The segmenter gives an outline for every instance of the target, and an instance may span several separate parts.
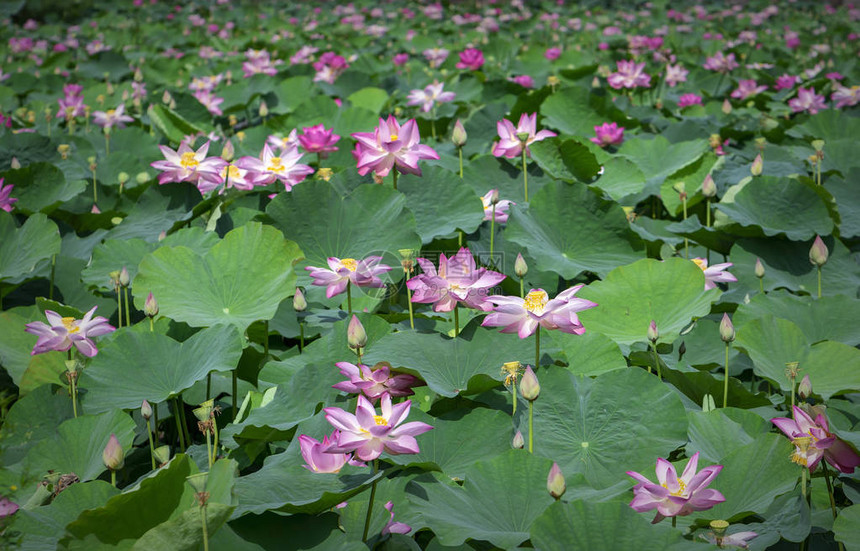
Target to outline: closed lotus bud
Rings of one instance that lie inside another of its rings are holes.
[[[719,330],[721,339],[725,342],[728,343],[732,342],[735,338],[735,331],[732,323],[727,313],[725,312],[719,325]]]
[[[170,95],[169,91],[165,90],[162,96],[162,102],[166,104],[168,104],[171,102],[172,98],[171,93]]]
[[[760,259],[758,257],[756,260],[754,271],[756,277],[760,279],[764,277],[765,275],[765,269]]]
[[[103,461],[105,466],[112,471],[120,470],[124,465],[124,455],[123,450],[115,434],[111,434],[108,442],[103,451]]]
[[[489,199],[491,204],[498,204],[499,200],[499,193],[498,189],[492,189],[490,192]]]
[[[10,166],[13,170],[17,170],[21,168],[21,164],[17,158],[18,157],[12,157],[10,164]]]
[[[156,239],[160,242],[163,241],[166,237],[166,230],[165,232],[164,230],[160,232],[158,238]]]
[[[514,268],[515,273],[518,277],[523,278],[528,272],[528,266],[526,262],[519,252],[515,261]]]
[[[829,255],[829,251],[820,236],[816,236],[815,240],[809,252],[809,259],[811,263],[819,267],[823,266],[827,263]]]
[[[140,172],[136,175],[135,179],[138,184],[143,184],[150,180],[150,176],[148,172],[142,171],[144,172]]]
[[[231,140],[227,139],[223,147],[221,154],[221,158],[225,161],[229,162],[233,160],[235,154],[235,150]]]
[[[707,198],[711,198],[715,196],[717,191],[715,183],[710,173],[706,175],[703,181],[701,188],[702,195]]]
[[[130,177],[129,173],[124,172],[120,172],[117,176],[118,184],[123,185],[129,181]]]
[[[529,401],[534,401],[539,397],[540,391],[540,385],[536,376],[531,366],[527,366],[524,374],[521,379],[520,390],[522,397]]]
[[[651,321],[647,329],[647,337],[650,342],[655,343],[659,337],[659,332],[655,320],[651,320]]]
[[[130,276],[128,271],[125,265],[119,273],[119,282],[122,287],[128,287],[130,283]]]
[[[521,431],[517,431],[512,440],[511,444],[513,449],[524,449],[524,438]]]
[[[757,176],[761,175],[763,168],[763,160],[761,154],[758,154],[755,158],[750,168],[750,172],[753,176]]]
[[[551,496],[557,500],[562,497],[566,490],[566,483],[563,475],[557,463],[554,462],[549,472],[547,480],[547,489]]]
[[[268,107],[266,102],[262,101],[259,108],[259,115],[262,117],[266,117],[269,113]]]
[[[465,129],[463,125],[459,119],[455,123],[452,133],[451,139],[455,146],[462,147],[466,142],[468,137]]]
[[[808,374],[803,377],[798,387],[797,391],[800,398],[805,400],[809,396],[812,394],[812,387],[810,378]]]
[[[147,317],[153,318],[157,315],[159,311],[159,307],[157,302],[152,293],[150,292],[147,297],[144,304],[144,312]]]
[[[301,312],[307,309],[307,302],[303,293],[297,286],[295,294],[293,298],[293,307],[296,312]]]
[[[722,112],[727,115],[731,113],[732,112],[732,108],[731,104],[728,99],[725,99],[722,105]]]
[[[349,323],[347,331],[347,338],[348,344],[351,349],[360,349],[365,347],[367,342],[367,335],[363,326],[355,314],[353,315]]]
[[[151,406],[146,399],[142,403],[140,410],[141,415],[145,420],[149,420],[153,414],[153,410]]]

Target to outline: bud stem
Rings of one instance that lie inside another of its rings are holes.
[[[526,161],[526,148],[523,144],[522,155],[522,164],[524,183],[524,193],[525,201],[528,202],[528,179]]]
[[[125,307],[126,326],[129,327],[131,326],[130,321],[130,303],[129,298],[128,287],[123,287]]]
[[[393,183],[393,189],[397,191],[397,187],[398,173],[396,167],[392,167]]]
[[[454,308],[453,312],[454,322],[454,338],[457,338],[459,335],[459,313],[458,308],[459,302],[456,302]]]
[[[518,396],[517,398],[516,377],[512,378],[512,386],[513,404],[512,417],[515,417],[516,412],[517,408]]]
[[[366,542],[367,540],[372,513],[377,484],[377,480],[375,479],[372,484],[366,516],[362,539],[362,542]],[[374,476],[378,471],[378,458],[373,460],[373,468],[372,472]]]
[[[529,419],[528,423],[529,427],[529,452],[533,453],[534,430],[533,429],[533,413],[534,401],[530,399],[529,404]]]
[[[123,321],[122,314],[122,296],[120,288],[117,284],[115,287],[116,288],[118,309],[117,318],[117,328],[122,328],[122,319]]]
[[[459,148],[458,146],[459,167],[459,175],[462,180],[463,176],[463,159],[462,146],[460,146]]]
[[[524,282],[523,278],[520,278],[520,297],[523,298],[524,298]]]
[[[110,470],[111,474],[111,484],[115,489],[116,487],[116,471],[112,469]]]
[[[662,380],[661,371],[661,365],[655,343],[651,341],[651,347],[655,362],[658,379]]]
[[[153,471],[156,469],[156,465],[154,451],[155,450],[153,438],[152,433],[151,423],[149,419],[146,420],[148,437],[150,449],[151,463],[151,467]]]
[[[706,198],[706,227],[710,227],[711,225],[711,213],[710,202],[710,198]]]
[[[818,286],[817,297],[820,299],[822,296],[822,268],[819,264],[819,266],[817,266],[817,280]]]
[[[729,351],[730,343],[725,341],[725,358],[724,383],[724,387],[723,408],[727,407],[728,386],[729,376]]]
[[[535,368],[537,369],[540,364],[540,337],[541,327],[539,324],[535,334]]]
[[[351,281],[349,281],[348,280],[346,289],[347,293],[347,297],[348,315],[350,317],[352,316],[352,312],[351,289]],[[396,176],[395,178],[395,190],[396,188]]]
[[[180,415],[180,402],[177,396],[174,399],[174,415],[177,428],[178,435],[180,446],[184,453],[186,449],[185,439],[184,436],[184,432]]]
[[[412,302],[411,295],[411,290],[407,287],[407,299],[409,314],[410,328],[414,330],[414,318]]]
[[[300,319],[299,322],[300,332],[299,353],[301,354],[304,348],[304,329],[303,320]],[[410,311],[411,309],[411,303],[410,305]]]
[[[493,262],[494,240],[495,228],[494,230],[496,207],[495,201],[492,205],[491,229],[490,238],[490,262]]]

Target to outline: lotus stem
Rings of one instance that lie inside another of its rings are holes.
[[[818,282],[817,289],[817,297],[820,299],[822,296],[822,268],[821,266],[817,266],[817,284]]]
[[[74,419],[78,417],[77,413],[76,398],[77,391],[76,386],[76,377],[77,373],[76,370],[73,372],[67,372],[69,380],[70,386],[70,394],[72,402]],[[73,350],[69,349],[68,354],[68,360],[71,361],[73,360],[72,351]]]
[[[105,137],[106,155],[107,157],[110,153],[110,132],[108,131],[109,132],[105,132]]]
[[[210,400],[211,388],[211,372],[207,373],[206,382],[206,400]]]
[[[394,190],[397,190],[397,186],[398,174],[396,167],[392,169],[393,179],[393,186]]]
[[[351,289],[351,281],[348,281],[346,286],[347,296],[348,315],[351,317],[352,313]],[[396,190],[396,186],[395,184],[395,188]],[[396,182],[396,177],[395,180]]]
[[[299,320],[300,333],[299,352],[301,354],[304,348],[304,329],[303,320]]]
[[[373,507],[377,484],[377,480],[375,478],[372,484],[366,516],[362,539],[366,543],[368,534],[372,513]],[[378,458],[373,460],[373,476],[378,472]]]
[[[123,290],[124,296],[125,308],[125,312],[126,326],[129,327],[131,326],[130,319],[130,305],[128,289],[126,286]]]
[[[524,282],[523,278],[520,278],[520,298],[524,298]]]
[[[661,372],[661,365],[656,347],[656,344],[652,342],[651,347],[656,367],[656,371],[658,376],[658,379],[662,379]]]
[[[152,434],[152,430],[151,423],[149,419],[146,420],[148,437],[150,449],[151,466],[152,470],[156,469],[154,450],[155,448]]]
[[[185,441],[184,432],[182,427],[182,423],[180,413],[180,405],[179,398],[175,396],[174,401],[174,416],[176,424],[178,435],[180,447],[183,451],[187,450]]]
[[[116,471],[112,469],[110,470],[111,474],[111,484],[115,489],[116,487]]]
[[[459,335],[459,315],[458,304],[460,303],[455,303],[454,311],[454,330],[455,328],[454,338],[457,338]]]
[[[541,327],[539,325],[535,334],[535,369],[539,368],[540,362],[540,332]]]
[[[729,376],[729,344],[727,341],[725,344],[724,385],[723,408],[727,407],[728,386]]]
[[[494,261],[493,260],[494,244],[494,237],[495,229],[494,231],[495,219],[496,205],[497,204],[493,203],[492,208],[491,226],[490,243],[490,262]]]
[[[414,330],[414,318],[412,301],[411,296],[411,290],[407,287],[407,298],[410,324],[410,328]]]
[[[200,505],[201,520],[203,540],[203,545],[204,551],[208,551],[209,549],[208,533],[207,520],[207,509],[205,505]]]
[[[213,464],[217,459],[217,453],[219,441],[219,433],[217,425],[217,420],[216,422],[214,415],[212,419],[213,424],[214,438],[212,456],[213,454]]]
[[[534,401],[530,399],[529,404],[529,418],[528,423],[529,429],[529,452],[533,454],[534,441],[533,418],[533,413]]]
[[[153,332],[154,330],[154,322],[152,317],[150,317],[149,320],[150,327],[150,331]]]
[[[49,300],[53,300],[54,292],[55,269],[56,265],[56,254],[53,254],[51,260],[51,272],[50,279],[49,296]]]
[[[463,160],[462,147],[458,147],[459,167],[459,175],[462,180],[463,177]]]
[[[235,421],[237,414],[237,403],[238,385],[238,381],[236,369],[234,369],[232,373],[232,420]]]
[[[153,418],[154,438],[154,442],[157,443],[159,442],[158,429],[159,425],[157,403],[153,409]]]
[[[517,399],[516,376],[515,376],[513,377],[512,378],[512,386],[513,402],[513,406],[512,417],[514,417],[516,413],[518,399]]]
[[[522,156],[522,164],[524,183],[524,193],[525,201],[528,202],[528,180],[526,160],[526,149],[523,145]]]
[[[94,207],[97,203],[97,197],[98,199],[97,190],[96,170],[94,167],[92,171],[93,179],[93,189],[94,203]]]
[[[686,194],[682,197],[683,213],[683,219],[686,220],[687,218],[687,205]],[[685,251],[685,258],[689,260],[689,240],[686,236],[684,239]]]
[[[673,516],[672,519],[672,527],[675,528],[677,523],[677,516]]]
[[[117,328],[121,328],[123,319],[122,314],[123,309],[122,306],[122,297],[120,287],[116,286],[117,301],[118,307],[117,322]]]
[[[212,445],[211,438],[211,434],[208,428],[205,428],[207,449],[207,456],[209,468],[210,472],[211,471],[213,463]]]
[[[764,293],[763,282],[763,278],[759,278],[760,286],[760,291],[763,295]]]
[[[801,489],[802,496],[806,501],[807,495],[807,476],[808,470],[806,466],[801,466],[802,470]]]
[[[710,198],[706,198],[706,227],[710,227],[711,225],[711,215]]]

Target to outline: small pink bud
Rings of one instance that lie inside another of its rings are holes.
[[[763,168],[763,160],[761,154],[758,154],[755,158],[750,168],[750,172],[752,176],[757,176],[761,175]]]
[[[551,496],[557,500],[558,500],[562,497],[566,490],[566,483],[563,475],[557,463],[554,462],[549,472],[547,483],[547,489]]]
[[[707,198],[715,197],[717,191],[715,183],[710,173],[706,175],[703,181],[701,189],[702,195]]]
[[[811,263],[819,267],[820,267],[826,264],[828,260],[829,254],[827,247],[819,235],[816,237],[809,253],[809,259]]]
[[[157,302],[152,293],[150,292],[147,297],[145,301],[144,308],[144,312],[147,317],[153,318],[157,315],[159,311],[159,307]]]
[[[523,278],[527,274],[528,270],[528,266],[526,262],[520,253],[518,253],[514,266],[515,273],[518,277]]]
[[[812,394],[812,387],[810,378],[808,374],[803,377],[800,383],[797,390],[799,397],[804,400]]]
[[[119,282],[122,287],[128,287],[130,283],[130,276],[128,271],[125,265],[120,272],[119,277]]]
[[[760,279],[764,277],[765,275],[765,269],[760,259],[758,257],[756,260],[754,271],[756,277]]]
[[[363,326],[355,314],[353,316],[349,323],[347,331],[347,336],[348,344],[351,349],[360,349],[365,347],[367,342],[367,335]]]
[[[296,312],[301,312],[307,309],[307,302],[301,289],[297,287],[293,299],[293,307]]]
[[[539,397],[540,391],[540,385],[536,376],[531,366],[527,366],[524,374],[521,379],[520,390],[522,397],[529,401],[534,401]]]
[[[108,442],[103,452],[103,461],[105,466],[112,471],[120,470],[124,465],[124,455],[123,450],[115,434],[111,434]]]
[[[517,431],[512,440],[511,444],[513,449],[523,449],[525,444],[523,435],[522,435],[521,431]]]
[[[467,134],[465,129],[463,125],[459,119],[455,123],[451,138],[454,145],[458,147],[462,147],[466,143],[467,139]]]
[[[719,325],[719,330],[721,339],[725,342],[728,343],[732,342],[735,338],[735,331],[732,323],[727,313],[725,312]]]
[[[149,420],[153,414],[153,410],[151,406],[146,399],[142,403],[140,410],[141,415],[145,420]]]
[[[647,339],[653,343],[656,343],[659,337],[659,332],[655,320],[651,320],[647,330]]]
[[[227,139],[222,149],[221,157],[224,161],[231,162],[233,159],[235,154],[235,150],[231,140]]]

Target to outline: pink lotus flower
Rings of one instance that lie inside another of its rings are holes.
[[[675,65],[667,64],[665,71],[665,82],[670,87],[674,87],[679,83],[686,82],[689,71],[681,64],[679,63]]]
[[[480,69],[484,63],[484,57],[481,50],[474,48],[468,48],[459,54],[459,61],[456,65],[456,68],[461,69],[468,69],[474,71]]]
[[[272,150],[275,150],[281,153],[291,148],[296,147],[300,144],[297,134],[297,129],[293,129],[285,138],[278,135],[269,135],[266,142]]]
[[[527,147],[532,143],[556,136],[554,132],[547,130],[536,131],[536,112],[529,115],[523,112],[515,129],[510,120],[504,119],[497,123],[497,130],[500,140],[493,144],[492,155],[499,157],[514,158],[521,155],[525,141],[526,153],[531,154]],[[521,140],[521,136],[525,136],[525,140]]]
[[[86,115],[86,106],[83,102],[82,91],[82,86],[75,84],[66,84],[63,87],[64,98],[58,99],[59,108],[57,114],[57,118],[62,118],[69,119]]]
[[[628,61],[620,60],[616,62],[618,70],[607,77],[608,84],[614,89],[626,88],[631,89],[639,87],[650,87],[651,76],[644,72],[645,63],[643,62],[638,64],[631,60]]]
[[[454,92],[443,92],[444,83],[435,82],[422,89],[415,89],[411,91],[407,98],[407,105],[421,105],[422,112],[428,112],[435,106],[436,102],[442,103],[453,101],[456,95]]]
[[[430,147],[419,143],[420,137],[418,128],[414,119],[409,120],[401,127],[394,116],[390,115],[387,120],[379,119],[379,126],[371,133],[355,133],[351,136],[358,141],[359,153],[357,164],[359,175],[365,175],[371,171],[381,177],[387,176],[393,167],[399,172],[421,176],[421,171],[418,165],[418,161],[424,159],[439,159],[438,153]]]
[[[534,81],[532,77],[528,75],[520,75],[512,78],[511,81],[525,88],[529,88],[530,89],[534,87]]]
[[[422,303],[433,303],[435,312],[451,312],[460,301],[468,307],[484,311],[490,311],[492,307],[485,297],[489,289],[504,280],[506,276],[500,273],[482,268],[476,268],[476,263],[468,248],[461,248],[456,254],[447,259],[444,254],[440,254],[438,272],[433,263],[423,258],[416,259],[423,272],[407,281],[407,286],[413,293],[411,302]]]
[[[392,533],[403,534],[408,534],[413,528],[407,524],[394,521],[393,505],[393,501],[388,501],[383,507],[389,512],[390,516],[389,520],[383,528],[381,532],[383,535]]]
[[[860,86],[856,85],[849,88],[836,84],[834,87],[834,91],[831,95],[831,100],[835,102],[834,109],[840,109],[844,107],[857,105],[860,100]]]
[[[134,119],[124,114],[125,106],[124,104],[120,104],[116,109],[111,109],[105,112],[101,111],[95,111],[93,114],[93,123],[96,125],[106,129],[109,129],[115,126],[118,128],[124,128],[126,122],[132,122]]]
[[[219,194],[223,194],[226,190],[233,188],[245,191],[251,191],[254,187],[254,180],[255,174],[240,168],[233,164],[226,164],[225,164],[219,173],[219,179],[217,182],[213,180],[200,178],[197,183],[197,187],[201,194],[203,195],[221,186]]]
[[[548,61],[553,61],[559,58],[562,52],[560,48],[554,47],[548,48],[545,52],[544,56]]]
[[[440,65],[446,60],[450,53],[449,50],[442,48],[430,48],[432,49],[427,49],[421,52],[432,68],[438,67]]]
[[[407,416],[413,402],[409,400],[392,406],[390,395],[384,394],[381,399],[381,415],[377,415],[374,406],[363,396],[359,394],[355,415],[351,414],[339,408],[333,407],[324,408],[326,419],[337,429],[341,431],[336,442],[327,449],[327,453],[342,453],[355,452],[355,456],[363,461],[370,461],[378,458],[383,451],[393,455],[419,453],[419,448],[415,437],[434,428],[424,422],[411,422],[400,425]]]
[[[774,418],[770,420],[795,444],[795,451],[791,457],[792,461],[813,471],[823,457],[829,463],[841,472],[849,474],[853,473],[855,468],[860,465],[860,456],[847,444],[829,432],[829,425],[826,417],[823,413],[819,413],[814,420],[804,410],[797,406],[793,406],[794,419],[788,418]],[[809,439],[804,441],[798,439]]]
[[[680,96],[678,103],[678,108],[684,108],[689,106],[699,104],[697,105],[702,105],[702,97],[696,94],[692,93],[688,93]]]
[[[722,73],[727,73],[739,66],[735,59],[735,53],[730,53],[726,57],[722,52],[718,52],[713,56],[707,58],[703,68]]]
[[[644,512],[656,509],[657,513],[652,523],[657,523],[667,517],[686,516],[695,511],[707,510],[724,501],[725,497],[719,491],[706,488],[722,469],[721,465],[706,467],[696,473],[699,453],[695,453],[689,460],[682,475],[678,477],[674,465],[662,458],[658,458],[656,469],[658,483],[655,484],[638,472],[630,471],[625,473],[639,481],[633,489],[635,496],[629,506],[638,512]]]
[[[503,327],[501,333],[517,333],[521,339],[532,335],[540,326],[549,329],[557,329],[563,332],[573,334],[583,334],[587,330],[579,321],[576,312],[596,307],[596,303],[573,296],[584,285],[580,284],[567,289],[550,300],[547,293],[542,289],[532,289],[525,298],[496,295],[487,297],[487,301],[495,305],[494,311],[485,317],[482,326],[495,327]]]
[[[390,266],[378,263],[382,260],[382,256],[370,256],[361,260],[349,258],[340,259],[332,256],[327,259],[329,269],[317,267],[306,267],[314,281],[313,285],[327,287],[326,294],[327,298],[331,298],[345,291],[348,283],[361,287],[383,288],[385,285],[377,275],[390,271]]]
[[[344,57],[336,54],[332,50],[322,54],[318,60],[313,64],[313,68],[317,71],[314,77],[314,82],[320,81],[333,84],[336,80],[349,66],[349,65]]]
[[[736,282],[737,278],[725,270],[733,265],[732,263],[721,263],[709,267],[707,259],[699,258],[695,258],[691,260],[704,272],[705,278],[705,290],[716,289],[716,283]]]
[[[705,537],[710,544],[716,545],[720,548],[736,547],[742,549],[748,549],[748,541],[758,536],[757,532],[747,531],[742,531],[730,535],[718,536],[712,532],[708,533]]]
[[[6,186],[3,186],[4,178],[0,178],[0,210],[3,210],[7,212],[11,212],[13,208],[13,204],[19,200],[10,196],[14,187],[14,185],[10,184]]]
[[[208,180],[220,184],[220,172],[227,163],[218,157],[206,157],[210,144],[207,140],[195,153],[187,143],[182,142],[176,152],[165,146],[158,146],[166,160],[151,163],[152,167],[162,171],[158,179],[160,185],[172,182],[189,182],[196,185],[200,179]]]
[[[409,59],[409,55],[406,53],[399,53],[394,56],[392,60],[393,64],[398,67],[406,64]]]
[[[340,139],[339,135],[333,134],[333,129],[326,129],[322,123],[317,125],[303,128],[303,134],[297,138],[299,142],[306,152],[311,153],[321,153],[326,154],[330,152],[339,150],[335,145]]]
[[[794,87],[794,85],[798,83],[800,79],[796,76],[788,75],[789,74],[784,74],[777,78],[774,87],[775,90],[790,89]]]
[[[411,387],[423,384],[418,378],[408,374],[391,375],[391,366],[384,362],[376,365],[374,370],[363,364],[356,365],[348,362],[341,362],[334,364],[348,380],[335,384],[333,388],[352,394],[363,393],[373,404],[381,396],[386,393],[393,397],[409,396],[414,394]]]
[[[603,123],[602,125],[593,127],[597,136],[590,140],[601,147],[606,147],[610,145],[620,145],[623,141],[624,127],[620,127],[614,122],[610,123]]]
[[[322,442],[303,434],[299,436],[300,447],[302,456],[305,462],[304,467],[313,472],[320,473],[338,473],[349,460],[351,455],[344,453],[326,453],[325,450],[337,442],[339,435],[339,431],[335,430],[330,436],[324,436]]]
[[[267,144],[265,144],[260,158],[246,156],[239,159],[235,163],[237,167],[255,173],[254,180],[255,185],[264,186],[279,181],[285,185],[286,191],[290,191],[293,186],[303,181],[308,174],[312,174],[314,170],[308,165],[298,163],[302,156],[297,147],[290,148],[276,155],[272,151]]]
[[[7,498],[3,496],[0,500],[0,520],[13,515],[18,511],[19,507],[18,505]]]
[[[736,89],[730,94],[732,98],[743,100],[751,96],[753,96],[767,90],[767,86],[763,85],[758,86],[755,80],[749,79],[739,80],[738,89]]]
[[[115,328],[109,324],[106,318],[99,316],[92,318],[97,306],[95,306],[79,320],[72,317],[62,317],[54,311],[46,310],[45,315],[50,325],[40,321],[27,323],[24,330],[39,337],[30,355],[40,354],[50,351],[67,351],[74,345],[78,351],[88,357],[94,357],[98,352],[91,338],[114,332]]]
[[[806,111],[811,114],[816,114],[819,110],[826,109],[825,99],[823,95],[816,94],[814,88],[807,88],[800,87],[797,92],[797,96],[793,99],[789,100],[788,104],[794,113]]]
[[[214,96],[210,91],[206,91],[198,90],[193,95],[212,115],[219,116],[223,115],[223,113],[219,106],[224,100],[224,98]]]
[[[507,222],[509,216],[508,212],[510,205],[515,205],[514,201],[506,200],[498,200],[498,189],[491,189],[481,198],[484,211],[484,216],[483,220],[488,221],[493,219],[493,200],[496,199],[495,212],[495,222],[499,223],[503,223]]]

